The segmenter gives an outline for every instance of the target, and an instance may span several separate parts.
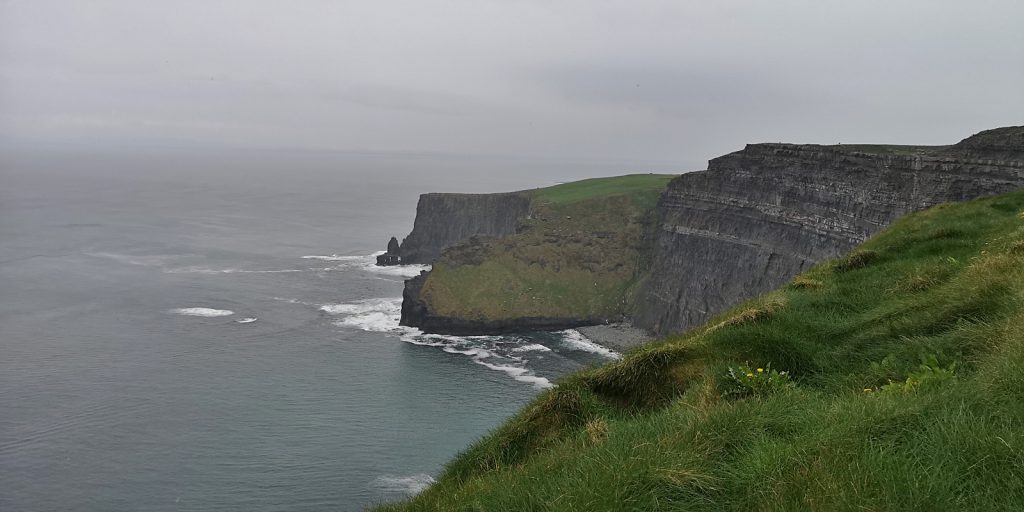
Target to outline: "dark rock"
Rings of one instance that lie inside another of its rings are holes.
[[[993,159],[1002,160],[1024,160],[1024,126],[1018,126],[993,129],[980,132],[948,148],[945,152],[949,157],[960,158]]]
[[[393,266],[402,264],[401,259],[399,255],[385,253],[377,256],[376,259],[376,265],[381,266]]]
[[[402,264],[402,260],[400,256],[400,247],[399,243],[395,237],[392,237],[389,242],[385,253],[377,256],[376,261],[376,265],[381,266],[393,266]]]
[[[431,193],[420,195],[413,230],[402,242],[399,253],[404,264],[432,264],[445,248],[476,235],[499,236],[514,234],[521,218],[528,214],[530,200],[524,193],[469,194]]]

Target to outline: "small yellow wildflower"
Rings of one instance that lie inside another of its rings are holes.
[[[871,388],[864,388],[863,391],[865,393],[869,393],[873,392],[873,389]]]
[[[754,377],[753,376],[753,373],[747,373],[747,377],[750,378]]]
[[[759,373],[763,373],[764,369],[762,368],[758,368],[757,371]]]

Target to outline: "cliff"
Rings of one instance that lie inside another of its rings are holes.
[[[524,199],[526,207],[516,202],[519,214],[511,233],[501,237],[478,233],[445,249],[433,262],[433,270],[407,282],[403,297],[401,323],[432,332],[463,335],[536,330],[553,330],[622,320],[628,314],[628,298],[635,289],[650,239],[654,206],[671,175],[633,175],[620,177],[593,179],[511,194],[496,194],[493,202],[506,206],[501,215],[512,213],[506,198]],[[406,246],[414,242],[425,246],[418,237],[425,233],[442,231],[449,241],[455,232],[467,232],[482,225],[476,214],[451,212],[452,203],[424,195],[414,231],[403,244],[402,259],[406,261]],[[494,213],[484,224],[493,228],[499,224]],[[483,203],[485,196],[473,196],[474,208]],[[433,222],[462,223],[457,226],[432,226]],[[440,203],[441,211],[431,211]]]
[[[515,233],[519,219],[525,216],[530,202],[528,196],[523,193],[473,194],[431,193],[420,195],[413,230],[402,242],[399,251],[402,264],[431,264],[439,257],[443,249],[476,235],[491,236],[501,236]]]
[[[865,146],[828,146],[785,144],[752,144],[740,151],[711,160],[707,171],[685,174],[672,181],[659,201],[649,277],[639,294],[634,314],[635,324],[660,334],[687,330],[740,301],[775,288],[816,263],[848,251],[904,214],[944,202],[957,201],[1012,191],[1024,185],[1024,126],[986,131],[947,147]]]

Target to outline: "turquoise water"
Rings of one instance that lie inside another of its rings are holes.
[[[417,194],[430,191],[504,191],[629,170],[585,164],[533,164],[417,156],[265,154],[261,155],[153,153],[142,154],[6,154],[0,161],[0,494],[0,510],[359,510],[367,505],[404,497],[428,484],[445,461],[506,418],[560,374],[607,358],[573,331],[478,338],[427,336],[396,325],[402,279],[420,269],[378,269],[369,262],[391,235],[403,236],[411,228]]]

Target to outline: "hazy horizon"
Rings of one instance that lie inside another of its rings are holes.
[[[750,142],[949,144],[985,129],[1024,121],[1024,31],[1019,30],[1024,4],[1012,1],[952,2],[763,3],[581,2],[325,2],[214,1],[165,3],[116,1],[82,2],[36,0],[0,2],[0,148],[93,148],[130,152],[154,147],[193,151],[261,149],[307,151],[492,155],[525,158],[677,162],[683,171]]]

